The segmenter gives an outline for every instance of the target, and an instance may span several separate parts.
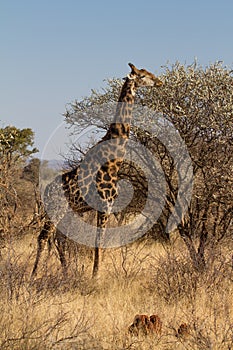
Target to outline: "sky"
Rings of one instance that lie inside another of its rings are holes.
[[[196,58],[201,65],[206,66],[219,60],[231,68],[233,61],[233,46],[232,42],[233,24],[232,18],[233,8],[233,0],[197,0],[193,1],[183,0],[134,0],[100,1],[58,0],[0,0],[0,127],[11,125],[21,128],[31,128],[35,133],[35,146],[40,149],[39,158],[48,141],[64,120],[63,115],[68,104],[89,95],[92,89],[101,89],[105,79],[115,77],[123,78],[129,71],[128,62],[133,62],[138,68],[145,68],[157,74],[162,74],[162,68],[167,62],[174,63],[178,60],[182,63],[191,64]]]

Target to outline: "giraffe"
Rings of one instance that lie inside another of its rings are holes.
[[[43,250],[46,244],[52,240],[57,242],[57,248],[62,266],[66,269],[66,263],[63,248],[64,240],[61,239],[62,235],[57,228],[57,226],[64,216],[68,206],[75,212],[82,214],[93,209],[92,202],[98,201],[97,216],[97,224],[94,253],[92,276],[95,277],[98,273],[103,250],[104,235],[106,230],[106,225],[112,209],[113,205],[118,193],[117,188],[118,172],[123,161],[126,144],[129,137],[133,106],[137,89],[142,86],[152,86],[159,87],[164,83],[153,74],[144,69],[138,69],[131,63],[129,63],[131,71],[125,79],[118,101],[114,118],[103,138],[94,146],[88,151],[83,161],[75,168],[59,176],[45,188],[46,208],[49,214],[38,237],[37,255],[31,276],[35,275],[40,259]],[[101,159],[101,165],[99,165],[99,159]]]

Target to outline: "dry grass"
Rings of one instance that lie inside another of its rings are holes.
[[[233,283],[233,274],[230,256],[228,252],[230,247],[221,247],[218,252],[210,252],[208,269],[201,275],[194,271],[184,248],[179,240],[169,246],[163,246],[158,243],[136,243],[130,246],[106,252],[100,278],[94,281],[90,279],[90,252],[83,253],[81,258],[74,257],[70,259],[68,276],[64,278],[60,269],[56,256],[52,256],[40,269],[37,278],[33,281],[29,281],[35,255],[36,240],[29,235],[21,240],[4,248],[0,265],[1,270],[0,297],[1,318],[0,323],[0,349],[37,350],[41,349],[114,350],[138,349],[143,350],[155,349],[226,350],[233,349],[233,312],[232,307]],[[127,331],[136,314],[158,314],[163,323],[162,336],[131,336]],[[177,337],[177,330],[182,323],[188,323],[190,331],[188,335]],[[215,254],[215,259],[210,258]]]

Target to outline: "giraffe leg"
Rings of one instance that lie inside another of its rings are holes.
[[[41,258],[41,255],[43,251],[45,248],[46,244],[49,244],[49,242],[54,231],[54,227],[53,227],[52,223],[46,221],[38,237],[37,242],[37,253],[33,269],[31,276],[32,279],[36,274],[39,262]]]
[[[64,276],[66,276],[67,269],[67,265],[65,255],[65,251],[66,237],[61,234],[61,233],[57,231],[56,234],[56,248],[58,252],[59,256],[59,257],[63,271]]]
[[[95,244],[94,257],[93,270],[92,277],[96,277],[98,274],[99,270],[99,266],[101,261],[103,250],[104,235],[106,227],[106,225],[109,215],[108,213],[104,213],[98,212],[97,217],[97,227],[96,240]]]
[[[94,254],[94,258],[93,269],[92,276],[93,278],[97,276],[99,269],[99,247],[95,247]]]

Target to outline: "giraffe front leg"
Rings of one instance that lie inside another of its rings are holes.
[[[108,220],[109,215],[108,213],[104,213],[98,212],[97,219],[97,228],[95,244],[94,256],[93,271],[92,276],[95,277],[97,276],[99,272],[100,262],[102,261],[104,241],[104,236],[106,228],[106,224]]]
[[[94,258],[93,269],[92,276],[94,279],[97,275],[99,271],[99,247],[95,247],[94,254]]]

